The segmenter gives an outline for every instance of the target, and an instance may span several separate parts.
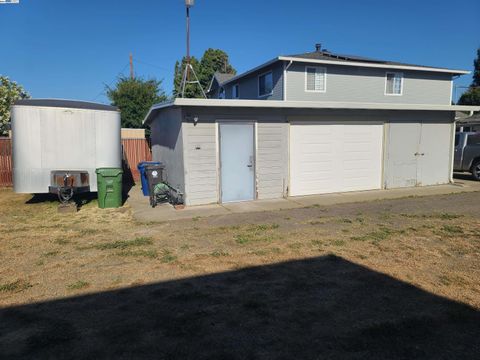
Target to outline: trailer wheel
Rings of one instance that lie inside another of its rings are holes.
[[[475,180],[480,181],[480,159],[476,159],[472,166],[472,174]]]

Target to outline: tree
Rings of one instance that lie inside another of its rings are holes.
[[[202,85],[204,89],[208,89],[208,87],[215,72],[218,72],[232,74],[236,75],[236,71],[233,67],[229,62],[229,58],[226,52],[222,50],[209,48],[204,53],[201,59],[200,64],[200,80]]]
[[[181,63],[177,61],[175,64],[174,75],[174,97],[179,97],[182,92],[181,85],[184,72],[186,64],[186,57],[183,57]],[[190,83],[185,85],[185,98],[202,98],[203,96],[201,91],[197,84],[192,84]],[[198,77],[200,73],[200,63],[195,57],[190,57],[190,63]],[[190,72],[190,81],[194,81],[194,75]]]
[[[16,100],[28,98],[30,97],[23,87],[15,82],[10,80],[8,77],[0,75],[0,136],[4,136],[8,134],[8,125],[10,121],[10,108]]]
[[[464,93],[463,93],[458,102],[461,105],[480,105],[480,47],[477,51],[477,56],[474,60],[474,65],[473,80],[468,90]]]
[[[153,104],[168,100],[161,86],[162,81],[154,79],[132,78],[120,76],[114,88],[106,87],[107,95],[110,100],[112,105],[117,106],[121,112],[121,121],[122,127],[129,128],[139,128],[143,127],[142,122],[148,111]]]
[[[200,61],[194,57],[191,57],[191,63],[203,89],[206,92],[214,73],[218,71],[224,73],[236,74],[236,71],[230,63],[228,55],[222,50],[209,48],[204,53]],[[177,97],[181,95],[181,84],[186,62],[185,56],[182,60],[181,64],[177,61],[175,65],[174,78],[174,96]],[[185,98],[202,98],[203,96],[198,84],[187,84],[185,90]],[[190,80],[193,81],[194,79],[193,75],[191,74]]]
[[[472,86],[476,87],[480,87],[480,48],[478,48],[477,51],[477,57],[478,58],[474,59],[474,69]]]
[[[480,105],[480,87],[476,87],[476,88],[471,87],[464,93],[463,93],[458,102],[461,105]]]

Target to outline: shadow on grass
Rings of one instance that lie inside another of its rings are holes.
[[[393,278],[334,256],[328,256],[311,259],[270,265],[71,298],[3,309],[0,313],[0,358],[82,358],[209,359],[417,359],[477,359],[479,353],[480,313],[468,306],[436,296]]]

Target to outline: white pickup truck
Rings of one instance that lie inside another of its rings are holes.
[[[460,132],[455,135],[454,171],[471,172],[475,180],[480,181],[480,132]]]

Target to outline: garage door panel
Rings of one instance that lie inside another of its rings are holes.
[[[290,128],[290,192],[291,196],[374,189],[381,188],[381,179],[383,139],[383,123],[358,123],[354,124],[314,122],[292,122]]]

